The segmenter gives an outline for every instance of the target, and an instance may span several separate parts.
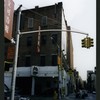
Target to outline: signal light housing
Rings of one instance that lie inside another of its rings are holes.
[[[93,39],[94,38],[87,37],[81,40],[82,46],[84,48],[89,48],[94,46],[93,42],[94,44]]]

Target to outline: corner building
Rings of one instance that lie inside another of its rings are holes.
[[[59,83],[62,96],[63,95],[67,95],[68,93],[68,87],[67,83],[68,83],[70,79],[68,73],[67,73],[70,66],[69,67],[70,64],[68,64],[67,59],[69,55],[65,56],[67,53],[68,55],[68,37],[67,35],[68,33],[64,31],[50,31],[46,32],[39,32],[24,34],[20,35],[19,46],[18,58],[17,69],[16,87],[20,88],[21,89],[23,94],[26,95],[47,96],[53,96],[54,90],[58,91]],[[37,6],[33,9],[22,10],[21,14],[20,31],[23,32],[33,31],[40,30],[56,29],[67,30],[67,22],[65,18],[63,6],[62,2],[60,2],[57,4],[44,7],[39,7]],[[58,79],[59,75],[58,66],[58,57],[59,47],[60,49],[60,63],[61,73],[60,80]],[[17,18],[17,14],[15,11],[14,22],[14,27],[13,32],[15,37],[16,37],[15,32],[16,34],[16,26]],[[71,59],[71,67],[73,67],[72,64],[73,66],[72,60],[73,62],[73,56]],[[13,70],[10,67],[9,72]]]

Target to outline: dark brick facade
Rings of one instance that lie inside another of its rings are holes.
[[[54,65],[52,64],[53,62],[52,61],[53,57],[52,56],[53,54],[56,55],[55,57],[57,57],[57,47],[56,44],[53,44],[51,38],[49,38],[53,35],[51,34],[57,34],[57,42],[60,46],[61,44],[60,39],[61,41],[60,32],[41,32],[40,35],[40,42],[39,40],[40,44],[40,52],[37,52],[37,48],[38,38],[39,33],[34,33],[20,36],[20,44],[19,53],[18,66],[27,66],[36,65],[40,66],[42,65],[46,66],[50,66]],[[58,3],[58,4],[52,6],[42,7],[43,8],[36,7],[35,9],[31,9],[22,11],[21,27],[21,31],[25,32],[26,31],[31,31],[38,30],[40,25],[41,30],[42,29],[59,29],[57,28],[61,29],[62,7],[62,3]],[[31,28],[28,28],[28,18],[33,18],[33,24]],[[31,38],[30,43],[31,41],[31,46],[27,45],[28,39],[27,41],[28,37],[30,37]],[[45,19],[44,20],[44,25],[43,22],[43,17],[47,18]],[[41,64],[41,62],[43,63],[44,61],[44,64]],[[57,66],[57,61],[56,63]],[[41,59],[42,57],[42,61]],[[56,61],[58,60],[54,60]],[[43,43],[44,42],[46,43]]]
[[[19,51],[18,58],[18,67],[25,67],[34,65],[41,66],[53,66],[57,65],[57,56],[58,52],[57,43],[60,47],[60,50],[62,46],[61,41],[61,32],[40,32],[40,39],[39,38],[39,32],[36,33],[29,33],[26,35],[20,35]],[[63,7],[62,2],[59,3],[54,5],[43,7],[39,7],[37,6],[33,9],[31,9],[23,10],[21,14],[21,18],[20,31],[23,32],[39,30],[39,26],[41,30],[46,29],[61,29],[62,27],[62,15]],[[69,61],[73,60],[73,50],[68,48],[70,48],[69,46],[71,45],[72,47],[72,43],[68,42],[73,40],[70,40],[71,37],[69,36],[65,39],[69,38],[67,42],[69,43],[68,47],[66,47],[68,49],[67,51],[71,53],[67,53],[66,51],[66,54],[69,54],[67,58],[69,59],[68,63],[65,59],[65,63],[67,62],[68,65],[73,65],[73,61],[71,62]],[[17,13],[15,10],[14,16],[13,33],[13,37],[16,38],[16,27],[17,17]],[[10,59],[4,58],[8,61],[13,61],[13,59]],[[40,51],[38,53],[38,41],[39,39],[39,49]],[[9,43],[6,43],[6,47],[4,48],[7,48]],[[65,21],[66,25],[65,27],[67,27],[67,21]],[[51,38],[51,35],[54,39],[54,42]],[[72,53],[72,55],[70,58],[70,54]],[[5,52],[6,55],[8,53],[6,52]],[[30,24],[28,22],[29,20]],[[67,68],[66,64],[65,65]],[[30,21],[29,19],[30,17]],[[7,51],[7,49],[5,50]]]

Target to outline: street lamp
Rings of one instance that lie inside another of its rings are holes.
[[[11,100],[14,100],[15,91],[16,77],[17,63],[18,58],[18,54],[19,40],[20,26],[21,13],[21,9],[22,5],[21,4],[17,10],[18,11],[17,22],[17,28],[16,26],[17,32],[16,31],[17,35],[16,46],[15,56],[14,61],[14,65],[12,75],[12,80],[11,87],[12,85],[11,90]],[[12,37],[11,42],[14,43],[15,43],[14,39]]]

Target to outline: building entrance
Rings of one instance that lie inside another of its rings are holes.
[[[38,96],[53,96],[55,89],[57,92],[57,85],[58,87],[57,82],[57,78],[47,77],[36,77],[35,80],[35,95]]]
[[[16,87],[18,92],[20,92],[20,94],[25,95],[31,95],[32,82],[32,78],[30,77],[17,77],[16,80]]]

